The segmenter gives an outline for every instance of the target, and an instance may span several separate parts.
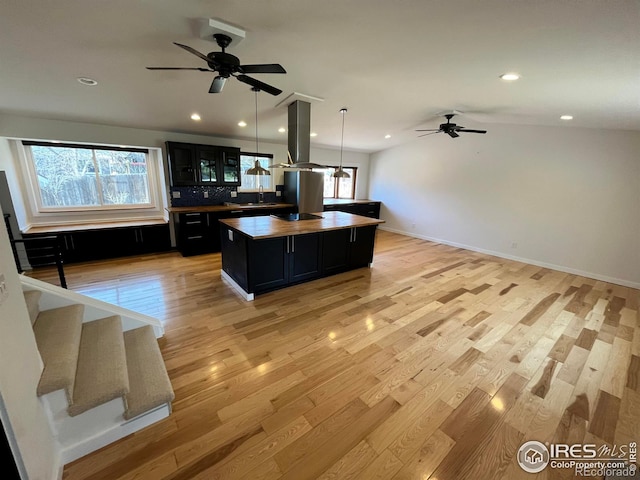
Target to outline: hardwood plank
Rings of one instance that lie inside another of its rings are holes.
[[[602,390],[600,390],[598,398],[588,431],[610,444],[614,443],[621,401],[621,399]]]
[[[68,283],[76,291],[156,316],[165,326],[165,337],[158,340],[177,396],[171,417],[65,466],[64,479],[204,478],[224,472],[225,480],[246,479],[271,480],[302,477],[364,478],[410,478],[452,473],[462,478],[485,474],[476,465],[492,470],[492,478],[516,479],[528,477],[513,460],[517,437],[544,441],[605,442],[601,435],[618,443],[635,441],[640,427],[640,349],[640,291],[603,282],[379,230],[376,235],[375,268],[358,270],[258,296],[254,302],[243,302],[220,278],[220,253],[184,258],[176,252],[65,266]],[[55,269],[41,269],[29,274],[56,280]],[[366,425],[358,420],[372,410],[381,414]],[[597,408],[609,415],[596,421]],[[311,458],[310,471],[305,472],[304,459]],[[492,451],[467,442],[487,443]],[[525,385],[517,389],[515,373]],[[613,415],[619,402],[616,423]]]

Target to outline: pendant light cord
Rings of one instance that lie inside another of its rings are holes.
[[[254,88],[255,96],[255,121],[256,143],[256,161],[258,156],[259,151],[258,146],[258,91],[260,91],[256,88]]]

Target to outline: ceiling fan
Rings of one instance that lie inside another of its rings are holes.
[[[461,126],[455,124],[450,122],[451,118],[456,114],[454,113],[444,115],[448,122],[440,124],[438,129],[416,130],[418,132],[430,132],[420,136],[420,137],[437,133],[445,133],[454,138],[459,137],[458,132],[475,133],[485,134],[488,131],[484,130],[466,129],[465,127]]]
[[[281,94],[282,90],[248,76],[245,74],[272,73],[279,73],[283,74],[287,72],[280,64],[267,64],[241,65],[239,58],[225,51],[232,40],[228,35],[218,33],[213,35],[217,43],[221,48],[222,52],[211,52],[205,55],[186,45],[174,42],[174,44],[182,48],[203,60],[207,63],[208,68],[198,67],[145,67],[150,70],[194,70],[206,72],[217,72],[218,74],[214,79],[209,89],[209,93],[218,93],[222,91],[226,81],[230,77],[234,77],[238,80],[251,86],[275,96]]]

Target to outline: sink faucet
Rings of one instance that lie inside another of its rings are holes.
[[[264,196],[263,187],[261,184],[259,187],[258,199],[258,203],[263,203],[264,201]]]

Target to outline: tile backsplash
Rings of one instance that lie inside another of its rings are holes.
[[[192,186],[191,186],[187,187],[170,187],[170,198],[171,206],[175,207],[209,205],[219,205],[228,202],[241,203],[258,202],[258,192],[237,192],[237,197],[232,197],[230,193],[236,191],[235,187]],[[282,201],[282,197],[276,197],[275,192],[264,192],[264,202],[275,202]],[[280,185],[276,185],[276,190],[282,190]],[[176,194],[179,194],[179,198],[176,198]]]

